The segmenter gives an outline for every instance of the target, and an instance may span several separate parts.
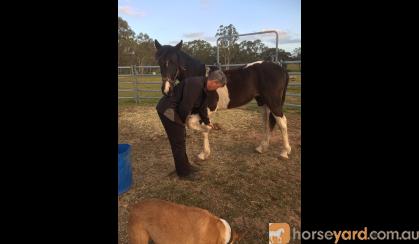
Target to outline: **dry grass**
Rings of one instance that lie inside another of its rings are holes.
[[[183,181],[167,175],[174,170],[174,164],[168,141],[160,121],[153,106],[121,106],[119,110],[119,142],[132,144],[132,160],[134,183],[131,189],[126,193],[119,197],[119,244],[127,244],[127,206],[148,198],[157,198],[206,209],[229,222],[233,229],[245,234],[240,243],[268,243],[268,222],[285,222],[300,230],[300,115],[296,113],[287,113],[290,143],[293,150],[289,160],[279,159],[280,149],[282,145],[282,138],[279,130],[275,131],[269,151],[264,154],[257,154],[254,149],[262,139],[262,128],[261,115],[258,111],[245,109],[221,110],[214,116],[213,121],[219,123],[222,129],[218,131],[213,131],[210,135],[210,141],[212,153],[210,159],[201,163],[200,180],[196,181]],[[187,152],[191,161],[196,161],[196,156],[202,148],[202,137],[199,133],[187,130]]]

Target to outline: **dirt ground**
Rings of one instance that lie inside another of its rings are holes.
[[[118,119],[119,127],[119,143],[128,143],[132,145],[132,161],[134,183],[131,189],[119,197],[118,217],[119,231],[119,244],[127,244],[127,226],[128,206],[144,199],[157,198],[191,206],[203,208],[228,221],[233,229],[242,234],[242,240],[238,243],[268,243],[268,223],[287,223],[292,227],[300,231],[301,194],[300,185],[301,173],[300,152],[300,113],[286,113],[288,121],[288,131],[292,152],[288,161],[279,157],[282,146],[282,138],[279,129],[275,130],[268,153],[259,154],[255,150],[262,138],[263,132],[260,112],[252,109],[242,109],[222,110],[217,112],[212,121],[220,124],[221,129],[210,133],[211,156],[208,160],[200,163],[200,179],[196,181],[188,181],[180,180],[175,176],[168,175],[175,170],[169,143],[160,121],[153,106],[120,106]],[[187,153],[190,160],[199,162],[195,156],[202,150],[202,135],[188,129],[187,134]],[[300,243],[300,241],[291,241],[291,243]]]

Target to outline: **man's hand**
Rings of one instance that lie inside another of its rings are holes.
[[[213,123],[215,124],[211,123],[210,124],[206,126],[210,129],[217,130],[221,130],[221,128],[218,123]]]
[[[221,129],[217,123],[213,124],[211,121],[210,123],[205,125],[207,128],[208,129],[220,130]],[[204,124],[202,120],[199,121],[201,125]]]

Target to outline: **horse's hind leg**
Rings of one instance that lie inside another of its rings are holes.
[[[272,114],[276,121],[283,137],[283,141],[284,147],[281,152],[280,156],[287,159],[289,154],[291,153],[291,148],[289,142],[287,127],[287,120],[285,115],[283,114],[282,109],[276,109],[272,111]]]
[[[270,110],[267,105],[264,105],[263,108],[263,113],[262,111],[263,117],[264,133],[264,137],[260,144],[256,149],[257,152],[262,153],[266,151],[268,149],[271,136],[271,132],[273,128],[270,128],[270,124],[269,118]]]

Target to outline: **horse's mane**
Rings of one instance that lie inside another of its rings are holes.
[[[177,54],[180,57],[185,59],[189,62],[196,62],[201,64],[203,63],[199,60],[194,58],[183,51],[170,46],[164,46],[158,50],[155,54],[155,59],[158,60],[166,56],[169,52],[173,52]]]

